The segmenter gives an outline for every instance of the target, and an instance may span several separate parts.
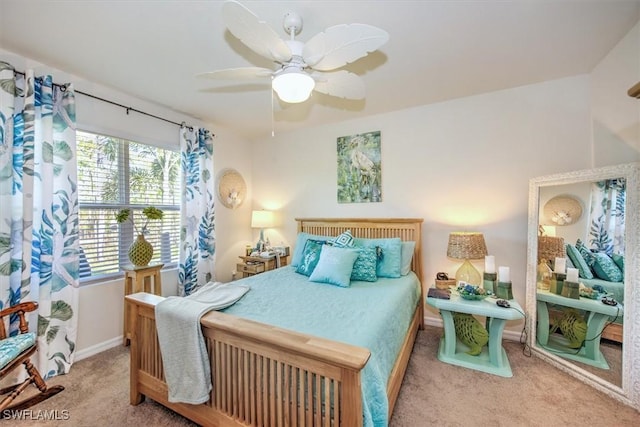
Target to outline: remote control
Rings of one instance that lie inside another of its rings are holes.
[[[497,306],[505,308],[509,308],[510,306],[509,302],[503,299],[500,299],[496,301]]]

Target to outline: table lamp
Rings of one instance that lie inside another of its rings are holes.
[[[457,282],[463,281],[471,284],[480,285],[482,280],[480,272],[468,261],[474,259],[483,259],[487,254],[487,250],[484,239],[483,234],[476,232],[454,232],[449,234],[449,239],[447,251],[447,256],[451,258],[465,260],[457,271],[455,277]]]
[[[260,236],[256,248],[258,251],[262,251],[265,249],[263,247],[265,243],[264,233],[264,229],[267,228],[273,227],[274,223],[273,211],[259,210],[252,211],[251,228],[260,228]]]
[[[564,238],[560,237],[544,235],[540,235],[538,238],[538,249],[537,247],[538,262],[546,262],[550,267],[555,259],[556,258],[565,258]]]

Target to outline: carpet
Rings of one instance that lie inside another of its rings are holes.
[[[437,360],[436,354],[442,329],[428,325],[424,330],[419,332],[393,415],[390,423],[390,427],[449,426],[576,426],[622,427],[640,425],[640,413],[598,391],[535,357],[526,357],[519,342],[505,341],[504,345],[514,374],[513,378],[504,378],[443,363]],[[148,399],[138,406],[129,405],[129,348],[119,346],[74,364],[69,374],[48,380],[49,385],[62,384],[66,389],[57,395],[31,408],[31,418],[18,421],[4,421],[7,425],[28,426],[158,426],[193,426],[197,425]],[[59,415],[57,420],[42,419],[46,416]]]

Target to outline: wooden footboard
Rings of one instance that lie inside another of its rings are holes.
[[[210,357],[213,387],[210,400],[206,404],[196,405],[169,402],[155,326],[154,306],[163,298],[151,294],[139,293],[125,297],[132,314],[129,329],[131,333],[130,396],[131,404],[138,405],[146,396],[198,423],[207,426],[232,425],[269,426],[281,425],[302,426],[362,426],[361,371],[371,354],[367,349],[296,333],[218,312],[209,312],[201,320],[203,332]]]
[[[218,312],[211,312],[202,317],[201,323],[210,359],[213,386],[209,402],[198,405],[169,402],[155,323],[155,305],[164,298],[152,294],[139,293],[126,296],[126,303],[131,311],[130,323],[127,329],[131,335],[130,360],[130,403],[137,406],[146,396],[203,426],[362,426],[362,414],[361,371],[370,357],[370,352],[366,349],[294,332]],[[420,323],[419,312],[417,308],[402,348],[388,382],[389,417],[393,409]]]

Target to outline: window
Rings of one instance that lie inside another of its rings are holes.
[[[164,211],[163,220],[149,221],[145,237],[154,246],[154,254],[151,262],[160,262],[169,265],[177,263],[179,254],[180,210],[181,193],[180,188],[180,157],[178,152],[113,137],[77,131],[77,136],[80,252],[80,278],[103,278],[120,272],[122,266],[129,264],[128,249],[135,237],[135,231],[130,222],[118,224],[115,218],[117,211],[126,208],[131,209],[136,227],[140,230],[147,219],[142,216],[142,209],[148,206],[154,206]]]

